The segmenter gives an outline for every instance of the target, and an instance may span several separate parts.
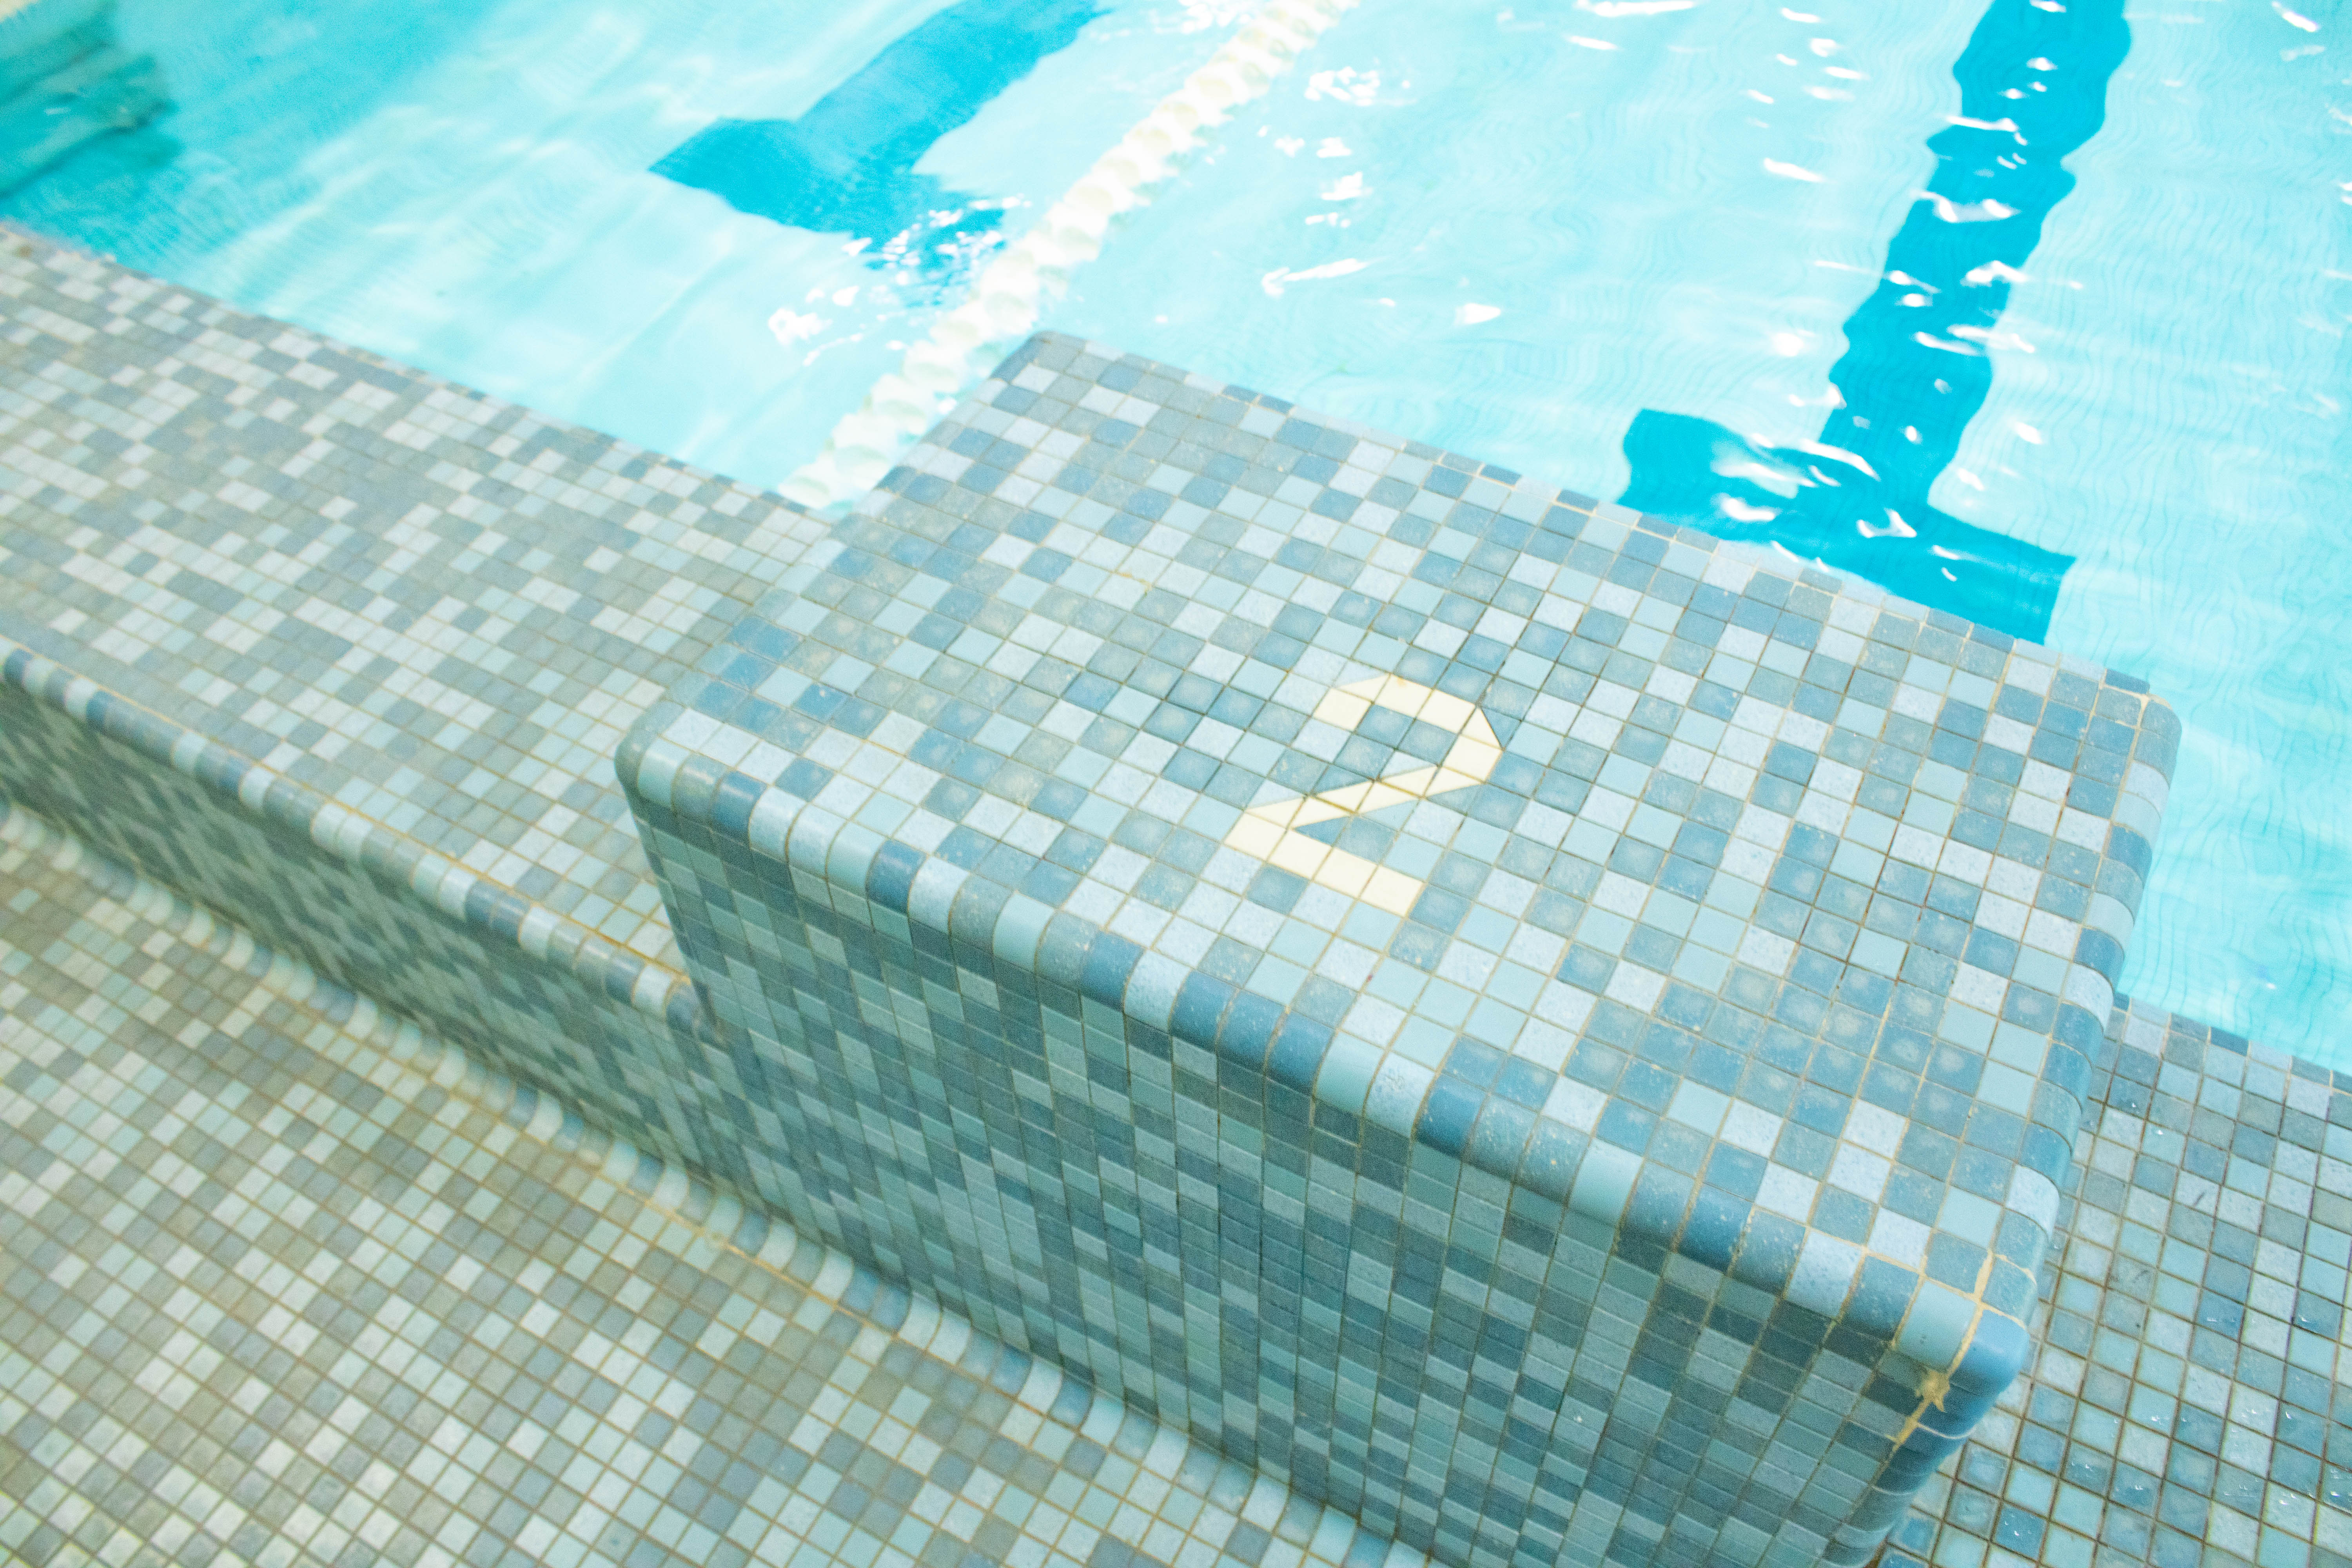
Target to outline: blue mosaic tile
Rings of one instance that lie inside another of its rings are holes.
[[[668,925],[610,769],[611,752],[640,712],[742,616],[762,580],[796,562],[823,525],[779,499],[0,225],[0,638],[184,732],[328,838],[367,844],[379,858],[435,860],[546,913],[574,944],[607,945],[676,973]]]
[[[672,1165],[584,1126],[578,1107],[507,1079],[235,929],[0,803],[0,1560],[34,1568],[89,1563],[615,1568],[1417,1568],[1423,1561],[1003,1345]]]
[[[2095,1063],[2092,1104],[2033,1321],[2034,1361],[1892,1536],[1887,1568],[2197,1564],[2200,1568],[2282,1563],[2339,1568],[2352,1563],[2352,1335],[2345,1323],[2345,1268],[2352,1257],[2352,1079],[2180,1017],[2119,1005]]]
[[[720,1026],[708,1129],[718,1164],[803,1226],[1149,1410],[1452,1563],[1863,1562],[2030,1359],[2029,1319],[2173,761],[2179,725],[2141,684],[1833,577],[1244,391],[1050,334],[1021,349],[646,716],[618,762],[690,970]]]
[[[583,1127],[579,1108],[488,1073],[351,994],[8,808],[0,822],[0,1546],[16,1561],[273,1559],[448,1565],[505,1550],[532,1562],[847,1564],[1409,1568],[1420,1561],[1025,1356],[669,1165]],[[2032,1324],[2036,1359],[1918,1496],[1882,1561],[1891,1568],[2352,1563],[2343,1267],[2352,1233],[2352,1080],[2179,1018],[2118,1006],[2094,1064],[2088,1122]]]
[[[0,793],[541,1088],[562,1093],[637,1145],[697,1163],[703,1018],[610,766],[610,751],[642,708],[707,651],[757,595],[750,581],[796,560],[823,525],[782,501],[0,225]]]

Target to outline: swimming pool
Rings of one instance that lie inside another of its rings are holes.
[[[2126,11],[2111,0],[1735,8],[1716,0],[1593,0],[1507,6],[1365,0],[1111,237],[1044,321],[1659,510],[1683,510],[2144,676],[2179,707],[2189,735],[2126,980],[2133,994],[2327,1060],[2352,1061],[2330,1025],[2352,992],[2352,850],[2344,829],[2346,625],[2352,567],[2330,513],[2352,465],[2344,428],[2346,242],[2331,17],[2243,0]],[[695,0],[407,9],[251,0],[200,16],[124,0],[124,33],[163,58],[183,109],[147,132],[96,147],[0,207],[0,213],[196,287],[719,469],[772,484],[792,476],[991,255],[1232,33],[1238,5],[1016,4],[970,35],[968,7],[869,2],[812,23]],[[816,169],[857,197],[854,208],[809,205]],[[959,49],[987,63],[968,80],[939,76]],[[2056,180],[2032,150],[2073,146]]]

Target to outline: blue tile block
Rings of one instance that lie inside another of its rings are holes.
[[[722,1036],[701,1100],[710,1165],[808,1228],[1030,1352],[1452,1563],[1863,1563],[2026,1362],[2026,1319],[2085,1110],[2085,1075],[2166,791],[2179,725],[2135,683],[1825,574],[1151,363],[1048,334],[1024,346],[766,596],[690,701],[679,688],[632,731],[618,765],[687,958]],[[789,688],[799,706],[755,712],[699,699]]]

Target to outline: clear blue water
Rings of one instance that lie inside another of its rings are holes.
[[[922,195],[948,205],[896,248],[847,223],[802,229],[730,205],[709,168],[653,171],[722,123],[824,122],[827,98],[947,9],[937,0],[849,0],[819,7],[694,0],[121,0],[122,40],[160,58],[179,110],[135,136],[109,138],[0,205],[0,215],[256,310],[734,476],[775,484],[816,453],[832,424],[898,360],[972,260],[1020,228],[1224,40],[1233,6],[1212,0],[978,0],[1008,22],[958,45],[998,49],[999,87],[961,119],[908,103],[887,125],[919,159]],[[902,48],[898,62],[913,97],[935,86]],[[863,123],[880,139],[890,105],[867,103]],[[1041,31],[1028,58],[1006,31]],[[962,242],[951,262],[931,250],[940,237]]]
[[[1366,0],[1152,205],[1127,219],[1046,322],[1837,564],[2147,678],[2181,710],[2189,734],[2126,983],[2136,996],[2352,1066],[2352,759],[2346,745],[2352,551],[2347,541],[2351,92],[2336,7],[2252,0],[2066,0],[1770,6],[1707,0]],[[422,0],[398,11],[341,0],[236,0],[211,9],[122,0],[127,32],[164,58],[184,109],[156,129],[82,155],[0,211],[194,286],[720,469],[772,483],[805,459],[968,273],[1221,41],[1236,5],[1021,0],[866,4],[756,16],[716,0]]]

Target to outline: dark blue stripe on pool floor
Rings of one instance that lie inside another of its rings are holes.
[[[2007,305],[2011,281],[2037,247],[2046,216],[2075,184],[2061,160],[2085,143],[2104,122],[2106,84],[2130,47],[2120,0],[1994,0],[1953,69],[1962,90],[1959,120],[1928,140],[1938,167],[1890,245],[1879,285],[1844,325],[1848,348],[1830,374],[1844,405],[1829,413],[1815,447],[1759,448],[1722,426],[1696,416],[1643,409],[1623,439],[1633,473],[1623,504],[1731,538],[1771,542],[1927,605],[2037,642],[2045,637],[2059,583],[2073,559],[1962,521],[1931,507],[1927,497],[1989,393],[1993,371],[1984,346]]]
[[[718,195],[738,210],[791,226],[866,239],[877,260],[899,258],[933,274],[944,268],[961,241],[996,226],[1002,206],[943,187],[914,166],[941,136],[965,123],[1046,56],[1067,47],[1100,12],[1092,0],[966,0],[930,17],[898,38],[798,120],[717,121],[653,165],[658,175]]]

